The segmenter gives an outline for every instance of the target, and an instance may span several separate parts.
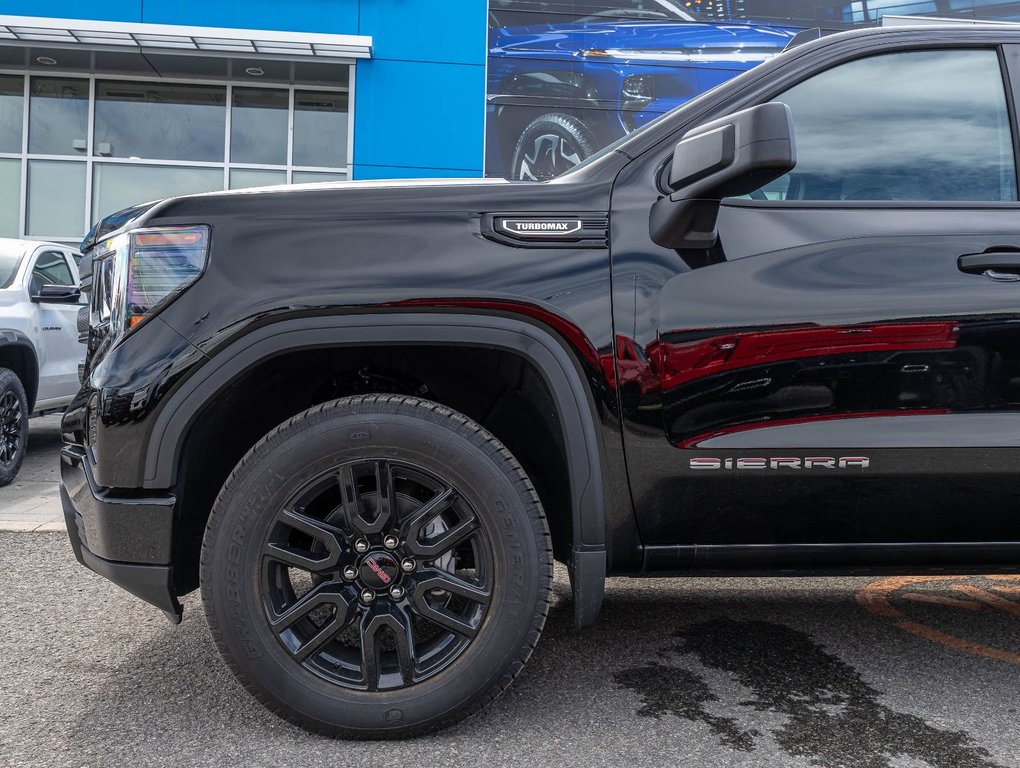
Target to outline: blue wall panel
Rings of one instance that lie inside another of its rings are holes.
[[[375,36],[374,58],[381,59],[478,64],[484,62],[486,54],[487,26],[487,0],[361,0],[360,33]]]
[[[315,32],[341,34],[356,34],[358,28],[359,0],[293,0],[284,3],[279,0],[207,0],[201,3],[194,0],[145,0],[143,22],[155,23]],[[364,0],[373,4],[376,0]]]
[[[354,160],[356,166],[445,169],[445,175],[480,175],[482,171],[485,69],[483,65],[442,64],[375,60],[358,63],[356,77],[355,133]]]
[[[99,20],[130,21],[137,22],[141,21],[142,0],[77,0],[0,0],[0,14],[9,15],[56,17],[57,18],[85,18]]]
[[[411,179],[420,178],[455,178],[476,177],[482,175],[478,172],[467,172],[453,169],[435,168],[383,166],[358,165],[353,168],[355,179],[360,180]]]

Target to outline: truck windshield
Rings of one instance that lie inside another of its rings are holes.
[[[10,286],[16,274],[24,254],[24,247],[19,244],[16,248],[8,246],[0,245],[0,288],[6,288]]]

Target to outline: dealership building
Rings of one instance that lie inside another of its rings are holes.
[[[177,194],[325,180],[418,177],[480,176],[484,153],[486,2],[480,0],[93,0],[0,0],[0,236],[75,242],[97,219],[133,203]]]

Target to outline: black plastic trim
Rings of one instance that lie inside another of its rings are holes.
[[[63,484],[59,490],[69,539],[75,556],[79,563],[137,597],[164,611],[171,622],[176,624],[181,622],[183,610],[173,590],[172,566],[166,565],[149,565],[134,563],[114,562],[97,556],[85,547],[80,536],[77,512]]]
[[[986,572],[992,567],[997,572],[1020,572],[1020,542],[912,542],[902,543],[707,545],[649,546],[645,548],[645,574],[683,573],[689,575],[872,575],[932,572],[964,574]]]
[[[61,450],[61,482],[62,496],[75,514],[68,523],[81,530],[82,544],[98,557],[108,560],[133,563],[167,565],[172,561],[173,512],[176,499],[170,494],[148,496],[144,498],[118,498],[96,484],[83,448],[66,444]]]

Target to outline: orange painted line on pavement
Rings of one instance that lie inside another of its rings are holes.
[[[892,602],[893,594],[906,587],[935,582],[963,593],[975,600],[963,600],[941,595],[916,592],[899,593],[895,597],[920,602],[935,603],[951,607],[959,607],[972,611],[986,604],[1010,615],[1020,617],[1020,604],[983,589],[966,584],[945,585],[945,582],[959,580],[960,576],[904,576],[880,579],[865,586],[856,595],[856,600],[864,609],[877,616],[893,619],[893,626],[919,637],[955,650],[1020,666],[1020,653],[1003,650],[952,635],[908,618],[905,612]],[[983,578],[1011,581],[1020,581],[1020,577],[1004,576],[989,576]],[[992,588],[1011,592],[1020,590],[1012,586],[997,585]]]
[[[956,608],[972,611],[977,611],[981,609],[982,603],[969,600],[965,600],[933,594],[929,594],[913,592],[908,592],[899,596],[904,599],[916,602],[921,602],[941,605]]]
[[[888,598],[891,593],[906,586],[935,581],[951,580],[958,577],[948,576],[901,576],[885,578],[868,584],[857,593],[856,599],[859,604],[870,612],[880,616],[892,618],[903,616],[903,612],[894,606]]]
[[[1020,654],[993,648],[947,634],[923,624],[907,620],[902,620],[895,623],[897,627],[912,634],[948,647],[980,656],[1013,664],[1020,665]]]
[[[952,587],[988,605],[1011,615],[1020,617],[1020,604],[1009,600],[1005,598],[974,586],[962,584],[957,584]]]

